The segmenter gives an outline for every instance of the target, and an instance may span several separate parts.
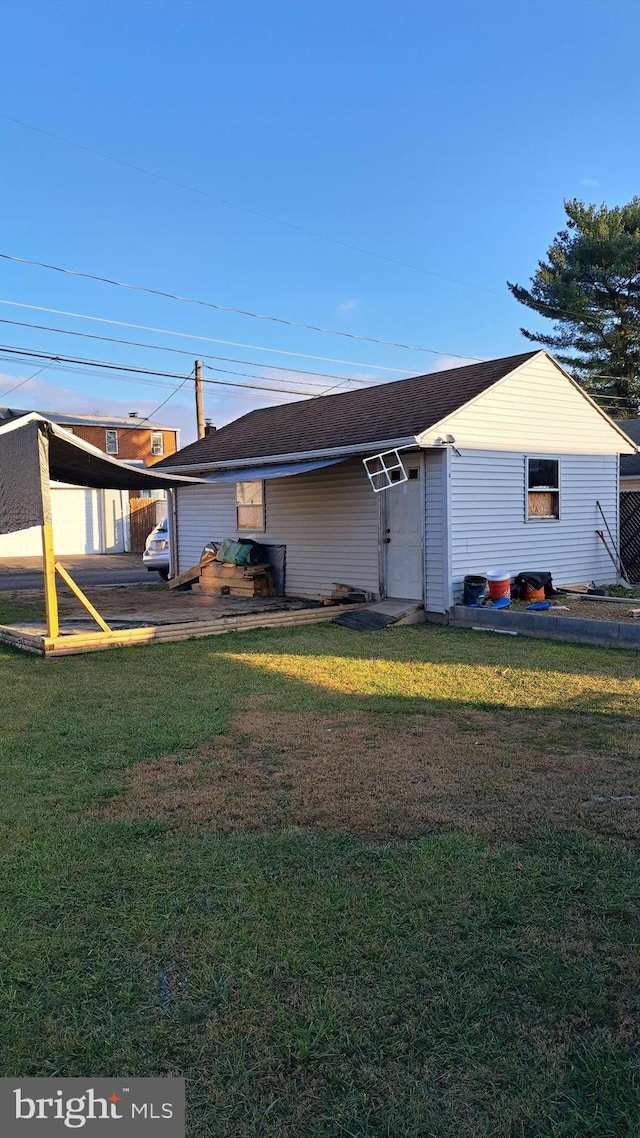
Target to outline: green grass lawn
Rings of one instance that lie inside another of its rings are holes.
[[[1,857],[0,974],[2,1073],[16,1075],[186,1075],[189,1135],[228,1138],[637,1138],[640,1128],[638,1011],[639,949],[638,827],[636,810],[640,692],[638,655],[428,626],[398,628],[367,635],[325,625],[250,633],[46,661],[0,648]]]

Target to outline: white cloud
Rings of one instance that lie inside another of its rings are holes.
[[[166,404],[155,413],[159,403],[170,394],[170,387],[153,389],[150,397],[131,396],[126,399],[114,399],[90,392],[85,393],[53,384],[37,377],[29,380],[14,391],[9,391],[19,380],[16,376],[0,375],[0,392],[7,391],[6,395],[0,397],[0,405],[29,410],[66,412],[77,414],[127,416],[133,409],[142,418],[149,415],[156,421],[180,430],[180,445],[184,446],[194,441],[197,435],[195,404],[189,384]],[[235,388],[218,387],[204,383],[205,417],[210,418],[217,428],[257,408],[296,401],[301,397],[298,392],[306,390],[306,385],[300,381],[312,379],[287,372],[265,374],[264,383],[284,388],[292,387],[292,392],[248,390],[243,392]],[[309,388],[309,396],[316,394],[338,381],[319,379],[317,384]],[[257,383],[262,380],[248,380]]]
[[[600,186],[600,182],[592,178],[587,177],[583,177],[581,180],[581,184],[587,187],[596,187]]]
[[[341,313],[347,313],[351,311],[360,306],[360,302],[356,298],[351,298],[346,300],[339,305],[338,311]]]
[[[91,393],[84,393],[46,382],[37,378],[30,380],[13,391],[7,391],[18,382],[15,376],[0,376],[0,390],[9,392],[0,398],[0,405],[30,410],[66,412],[76,414],[92,414],[125,416],[135,409],[141,418],[150,415],[158,405],[171,392],[160,387],[154,392],[152,398],[131,397],[126,400],[107,398]],[[181,431],[181,446],[196,438],[195,410],[185,404],[182,396],[174,398],[152,418]]]
[[[477,358],[446,355],[439,358],[430,369],[431,373],[447,370],[459,367],[464,367],[478,362]]]

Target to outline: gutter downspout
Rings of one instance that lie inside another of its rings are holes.
[[[175,576],[179,573],[178,562],[177,528],[177,511],[176,492],[173,488],[167,491],[169,500],[168,505],[169,550],[169,574],[171,578]]]

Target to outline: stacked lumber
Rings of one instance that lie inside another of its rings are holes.
[[[169,588],[173,589],[190,585],[193,591],[210,596],[226,595],[256,597],[270,597],[275,596],[271,564],[265,563],[238,566],[234,564],[217,562],[214,554],[207,553],[198,564],[184,571],[168,582]]]
[[[275,595],[271,565],[267,563],[254,565],[240,565],[221,563],[213,559],[204,564],[201,563],[198,581],[192,585],[193,591],[210,596],[225,595],[255,597],[271,597]]]

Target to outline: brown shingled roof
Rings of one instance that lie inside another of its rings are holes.
[[[257,458],[303,453],[398,440],[419,434],[461,407],[535,355],[537,350],[526,353],[391,382],[338,394],[254,410],[156,464],[154,470],[191,465],[197,467],[211,463],[230,463]]]

